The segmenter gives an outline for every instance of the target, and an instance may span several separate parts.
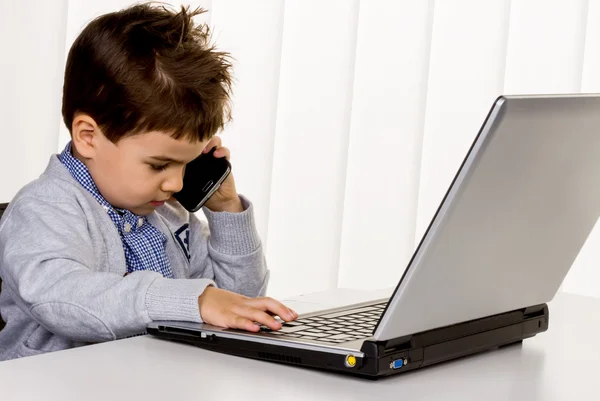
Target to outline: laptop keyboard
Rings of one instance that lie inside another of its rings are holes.
[[[275,335],[337,344],[364,338],[371,336],[374,328],[378,321],[387,303],[386,302],[365,307],[351,309],[329,314],[299,319],[291,322],[285,322],[280,330],[272,330],[265,326],[261,326],[261,331]]]

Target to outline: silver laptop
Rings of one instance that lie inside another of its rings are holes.
[[[185,342],[223,353],[374,378],[395,374],[522,341],[548,329],[549,318],[548,303],[553,298],[600,215],[600,95],[557,95],[553,96],[502,96],[495,100],[482,126],[408,265],[397,265],[405,272],[390,298],[305,315],[274,332],[265,327],[258,333],[180,322],[155,322],[148,326],[148,333],[163,339]]]

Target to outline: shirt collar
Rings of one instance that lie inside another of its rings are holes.
[[[63,150],[58,156],[59,160],[62,162],[73,177],[96,199],[111,216],[113,220],[117,217],[111,215],[113,211],[121,216],[126,215],[133,220],[141,218],[128,210],[116,208],[109,203],[100,193],[86,165],[72,155],[72,141],[69,141]]]

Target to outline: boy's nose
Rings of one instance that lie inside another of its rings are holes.
[[[166,193],[175,193],[180,191],[183,187],[183,178],[182,174],[174,174],[162,183],[161,190]]]

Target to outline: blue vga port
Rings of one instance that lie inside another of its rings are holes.
[[[407,360],[403,358],[395,360],[390,364],[390,368],[396,370],[394,369],[399,369],[406,365],[407,364]]]

